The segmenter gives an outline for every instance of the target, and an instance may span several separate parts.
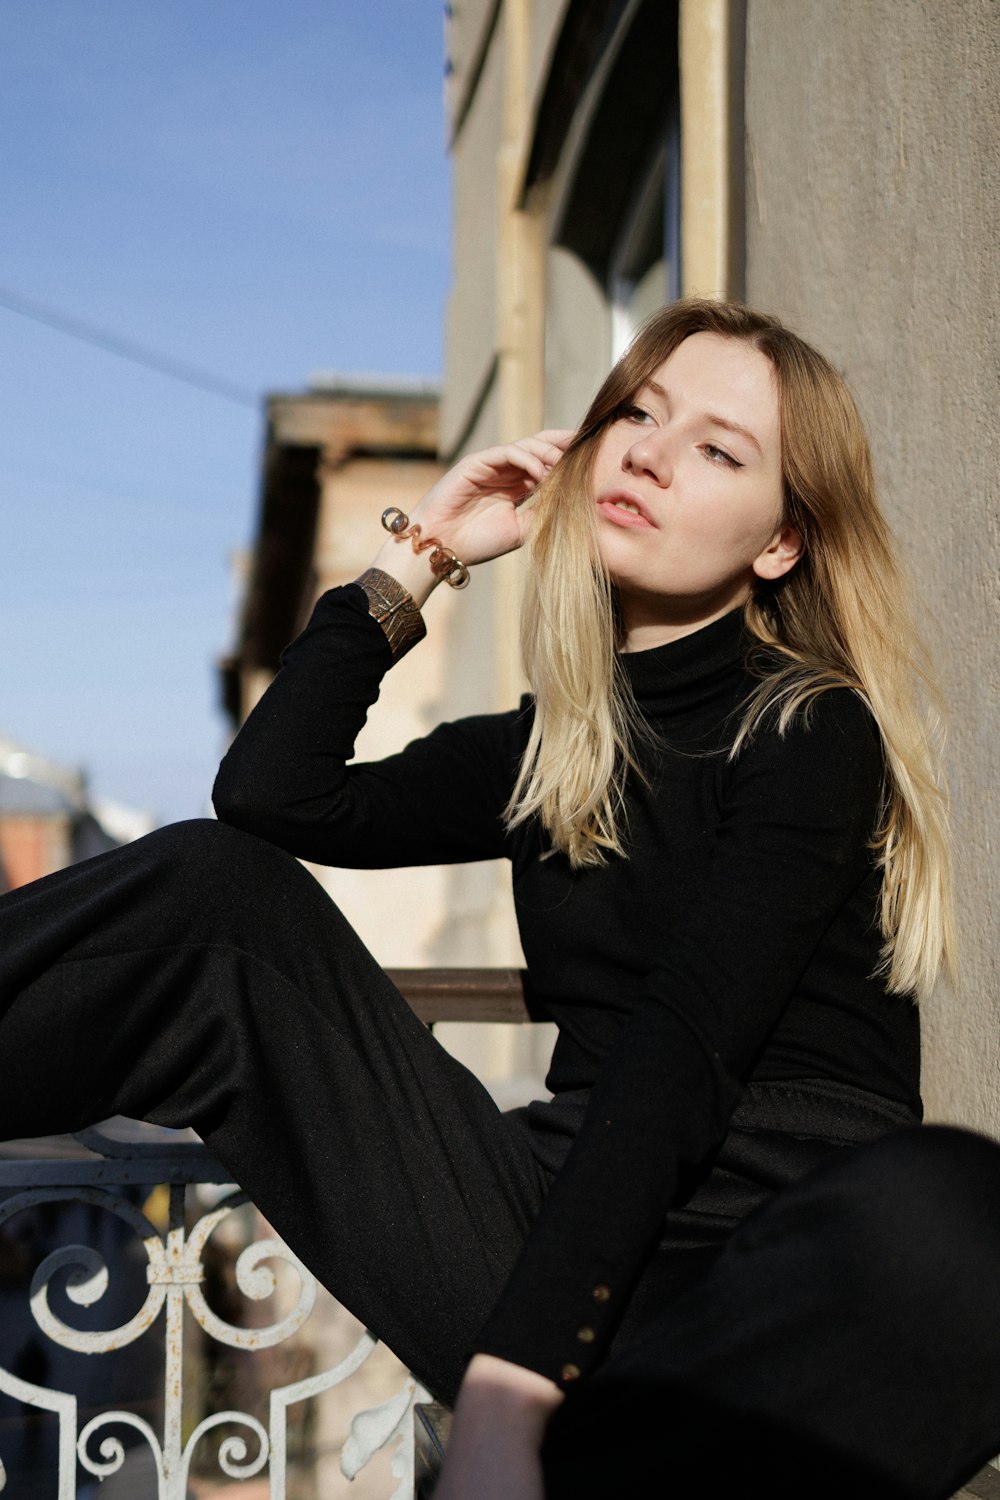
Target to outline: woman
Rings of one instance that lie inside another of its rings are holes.
[[[603,385],[577,434],[549,433],[461,460],[392,531],[359,583],[327,593],[222,764],[214,795],[221,823],[180,825],[7,897],[2,906],[5,1014],[0,1128],[10,1135],[74,1128],[115,1111],[197,1128],[299,1254],[440,1395],[459,1404],[440,1499],[719,1492],[754,1478],[778,1494],[945,1496],[1000,1444],[1000,1387],[993,1366],[1000,1302],[983,1287],[1000,1253],[996,1148],[959,1132],[898,1131],[920,1119],[915,999],[951,953],[946,822],[931,743],[913,698],[914,644],[860,422],[843,384],[824,359],[775,322],[739,307],[688,301],[654,316]],[[321,891],[287,854],[359,868],[507,857],[537,1007],[560,1024],[547,1102],[505,1116],[419,1024]],[[382,675],[423,632],[418,608],[442,579],[519,547],[531,535],[533,560],[524,612],[524,653],[535,700],[516,712],[447,725],[383,763],[347,766]]]

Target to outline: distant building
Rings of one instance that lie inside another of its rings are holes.
[[[68,769],[28,749],[9,738],[0,735],[0,890],[14,889],[71,864],[116,847],[150,830],[155,822],[150,816],[89,796],[83,774],[78,770]]]
[[[246,575],[235,647],[222,669],[225,704],[234,729],[240,725],[277,671],[281,651],[303,627],[318,596],[332,586],[353,580],[368,567],[386,535],[380,528],[380,513],[392,503],[407,512],[443,471],[437,457],[438,394],[435,384],[392,377],[319,375],[302,395],[274,395],[268,400],[259,521]],[[423,965],[434,961],[434,944],[443,920],[443,873],[433,869],[382,872],[317,869],[315,873],[380,961],[387,966]],[[358,740],[357,758],[377,759],[430,730],[441,717],[447,617],[458,602],[452,591],[442,587],[427,606],[429,636],[385,680],[378,709]]]
[[[441,472],[437,457],[438,390],[433,382],[392,377],[320,374],[305,394],[271,396],[266,404],[267,421],[257,533],[248,559],[234,650],[222,665],[224,705],[234,729],[241,724],[277,670],[281,651],[302,629],[319,594],[332,585],[351,580],[367,567],[384,537],[379,524],[381,513],[389,504],[412,505]]]

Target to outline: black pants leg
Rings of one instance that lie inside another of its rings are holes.
[[[770,1500],[945,1500],[1000,1449],[1000,1146],[954,1128],[900,1130],[819,1169],[785,1190],[737,1229],[713,1265],[555,1415],[546,1441],[550,1500],[613,1500],[620,1496],[720,1496],[766,1494]]]
[[[384,1339],[438,1396],[453,1398],[470,1347],[507,1276],[546,1186],[522,1126],[502,1114],[476,1079],[445,1052],[416,1018],[311,875],[274,846],[207,820],[177,825],[9,894],[0,901],[0,1139],[76,1129],[114,1113],[196,1128],[270,1220],[330,1290]]]
[[[470,1347],[511,1267],[545,1188],[525,1133],[425,1031],[311,876],[281,851],[220,824],[179,825],[4,897],[0,903],[0,1138],[73,1129],[115,1112],[196,1127],[289,1242],[340,1299],[375,1329],[439,1396],[452,1398]],[[802,1179],[741,1226],[715,1261],[556,1414],[546,1448],[551,1499],[667,1494],[730,1495],[751,1478],[777,1500],[805,1493],[840,1500],[942,1500],[1000,1444],[1000,1147],[957,1131],[925,1130],[894,1134]]]

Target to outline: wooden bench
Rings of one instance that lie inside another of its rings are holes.
[[[388,975],[421,1020],[430,1025],[440,1022],[459,1021],[522,1023],[539,1019],[530,1009],[524,986],[525,971],[511,968],[416,968],[386,970]]]

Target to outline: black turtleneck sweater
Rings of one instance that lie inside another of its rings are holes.
[[[518,711],[448,723],[383,762],[347,764],[392,656],[361,589],[352,584],[326,594],[223,762],[214,794],[219,815],[313,862],[366,869],[507,857],[534,1003],[560,1028],[547,1083],[555,1098],[530,1109],[543,1161],[550,1141],[561,1161],[567,1136],[575,1136],[504,1293],[476,1346],[560,1380],[568,1364],[585,1373],[605,1352],[640,1267],[685,1184],[716,1152],[747,1082],[823,1078],[919,1108],[917,1011],[909,998],[889,996],[879,978],[878,877],[870,844],[877,818],[883,769],[878,733],[863,703],[846,689],[827,690],[784,734],[767,725],[731,760],[727,752],[754,679],[743,665],[747,646],[739,610],[672,644],[622,658],[637,700],[661,743],[641,753],[649,783],[629,786],[627,858],[575,873],[560,854],[544,858],[546,840],[537,824],[507,832],[502,819],[530,727],[530,699]],[[586,1346],[575,1337],[582,1324],[596,1333]]]

